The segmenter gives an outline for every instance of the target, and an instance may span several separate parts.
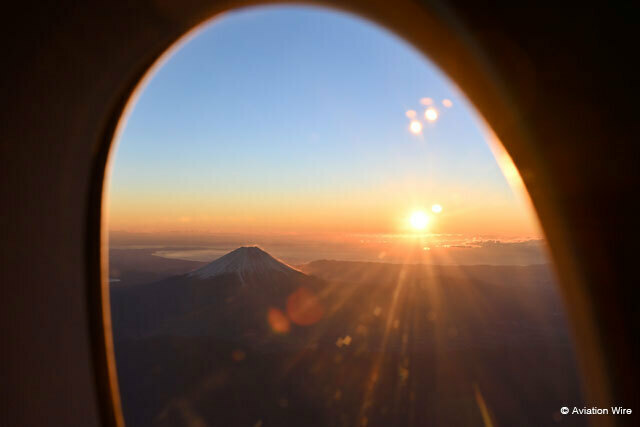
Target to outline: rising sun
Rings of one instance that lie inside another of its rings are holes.
[[[429,218],[427,214],[422,211],[418,210],[411,213],[410,219],[410,223],[413,229],[419,231],[425,229],[429,222]]]

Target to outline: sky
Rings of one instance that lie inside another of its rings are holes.
[[[300,6],[245,9],[229,13],[204,25],[164,61],[143,86],[119,137],[112,160],[107,202],[109,231],[141,233],[240,234],[247,236],[297,236],[301,235],[368,236],[422,235],[421,246],[427,236],[457,236],[458,241],[486,238],[523,240],[542,237],[527,198],[504,177],[488,142],[490,132],[459,90],[436,66],[406,42],[378,25],[342,12]],[[424,116],[427,107],[437,110],[437,120],[430,122]],[[417,120],[422,128],[418,133],[411,132],[412,120]],[[416,211],[425,220],[416,226]],[[439,213],[432,211],[433,204],[442,207]]]

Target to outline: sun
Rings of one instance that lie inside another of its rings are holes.
[[[424,230],[427,226],[429,222],[429,216],[425,212],[420,210],[417,210],[411,213],[410,219],[410,223],[412,228],[417,231]]]

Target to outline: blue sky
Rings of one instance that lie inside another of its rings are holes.
[[[279,211],[269,205],[286,203],[295,211],[295,200],[315,199],[327,204],[336,196],[356,201],[362,193],[363,209],[371,211],[372,199],[386,199],[389,205],[407,200],[406,205],[430,205],[434,200],[452,206],[455,200],[471,203],[460,210],[474,210],[484,200],[496,209],[518,203],[495,161],[473,111],[441,72],[407,43],[377,25],[341,12],[305,7],[272,7],[235,11],[209,23],[168,59],[150,80],[137,101],[118,143],[112,174],[110,205],[113,228],[126,229],[160,221],[158,210],[166,210],[163,221],[168,228],[180,218],[206,217],[216,231],[224,227],[224,218],[202,214],[209,206],[224,205],[227,217],[234,215],[233,204],[243,216],[242,203],[275,216]],[[417,137],[408,131],[407,110],[414,109],[421,115],[425,111],[419,100],[425,96],[433,99],[442,116]],[[441,100],[447,98],[453,102],[453,108],[443,108]]]

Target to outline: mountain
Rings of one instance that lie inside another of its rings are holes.
[[[436,266],[328,261],[314,262],[302,267],[307,275],[284,264],[258,248],[240,248],[195,271],[144,285],[115,286],[110,289],[116,362],[124,415],[128,425],[166,427],[192,425],[249,426],[405,426],[485,426],[488,412],[496,425],[540,426],[557,424],[559,418],[570,425],[586,425],[587,418],[560,418],[559,409],[568,402],[581,408],[582,400],[571,341],[553,275],[547,266]]]
[[[178,336],[238,336],[248,333],[265,332],[265,322],[269,309],[285,310],[287,298],[301,288],[315,293],[322,288],[324,281],[312,278],[276,259],[258,247],[241,247],[202,267],[189,273],[146,284],[110,288],[112,319],[115,340],[166,334]]]
[[[203,267],[188,274],[189,277],[204,279],[227,275],[237,275],[243,285],[246,285],[252,279],[259,282],[264,281],[265,276],[276,274],[281,274],[285,276],[296,277],[304,276],[304,274],[297,270],[276,259],[269,254],[258,247],[241,247],[227,254]]]

